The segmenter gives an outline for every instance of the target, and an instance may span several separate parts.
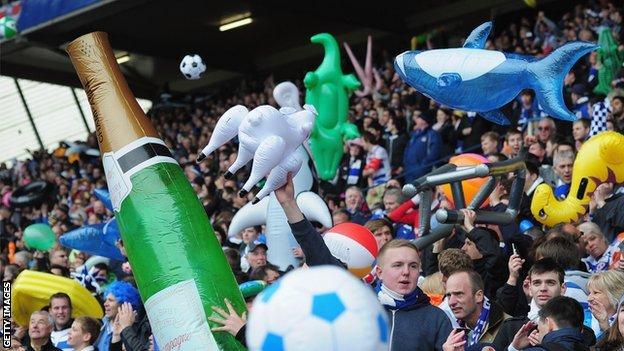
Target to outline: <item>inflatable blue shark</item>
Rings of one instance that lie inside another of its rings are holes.
[[[508,120],[499,109],[512,100],[524,89],[529,88],[534,90],[538,102],[544,111],[551,116],[563,120],[574,121],[577,117],[565,107],[563,96],[563,82],[566,75],[578,59],[590,52],[598,49],[598,45],[586,42],[570,42],[558,48],[549,55],[539,60],[535,57],[506,53],[483,49],[492,26],[491,22],[486,22],[473,30],[462,48],[439,49],[424,51],[408,51],[396,56],[394,63],[395,69],[402,80],[420,92],[438,102],[449,107],[478,113],[488,120],[498,124],[509,124]]]
[[[126,258],[116,246],[116,241],[120,239],[119,228],[115,218],[106,222],[90,225],[86,225],[77,229],[68,232],[62,235],[59,240],[62,246],[73,249],[86,252],[93,255],[96,255],[124,262]]]
[[[117,241],[121,239],[119,228],[116,219],[112,218],[106,222],[88,225],[75,229],[64,234],[59,239],[62,246],[73,249],[86,252],[90,254],[104,257],[121,261],[126,261],[125,257],[116,245]],[[109,191],[105,189],[94,189],[94,193],[97,198],[104,203],[105,207],[113,212],[113,209]]]

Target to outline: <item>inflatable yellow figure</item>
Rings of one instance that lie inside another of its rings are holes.
[[[531,204],[531,212],[538,221],[546,226],[551,227],[557,224],[575,222],[586,213],[591,197],[597,186],[603,183],[624,183],[624,136],[615,132],[607,131],[593,137],[583,144],[577,156],[573,166],[573,176],[570,191],[566,199],[561,201],[556,199],[550,186],[542,184],[537,187]]]
[[[48,304],[50,296],[59,292],[64,292],[70,296],[72,304],[72,317],[87,316],[98,318],[103,318],[103,309],[95,298],[87,289],[82,286],[75,280],[51,274],[29,270],[25,270],[18,276],[13,284],[11,293],[12,297],[12,309],[13,319],[21,326],[28,326],[31,313],[39,310]]]

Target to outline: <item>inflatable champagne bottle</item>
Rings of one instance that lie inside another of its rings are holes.
[[[224,298],[228,298],[240,315],[246,308],[233,275],[201,204],[179,166],[136,101],[120,71],[106,34],[101,32],[95,32],[80,37],[69,44],[67,51],[87,94],[93,113],[100,150],[115,214],[129,259],[149,318],[153,333],[161,350],[241,350],[245,348],[229,334],[222,332],[212,334],[207,319],[212,313],[211,305],[224,307]]]

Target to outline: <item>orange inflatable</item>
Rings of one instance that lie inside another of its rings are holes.
[[[472,153],[467,153],[455,156],[448,161],[448,162],[459,167],[476,166],[480,164],[490,162],[483,156]],[[463,192],[466,204],[469,204],[480,188],[486,183],[488,178],[475,178],[462,181]],[[450,202],[453,203],[453,198],[450,184],[442,185],[442,191]],[[489,201],[487,198],[482,207],[487,205]]]

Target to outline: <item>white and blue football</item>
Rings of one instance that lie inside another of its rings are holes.
[[[182,60],[180,64],[180,71],[186,78],[190,80],[194,80],[199,79],[202,73],[206,71],[206,66],[202,59],[199,55],[196,54],[192,55],[186,55]]]
[[[387,350],[389,345],[389,326],[386,312],[371,289],[344,269],[332,266],[318,266],[291,272],[263,291],[254,301],[246,329],[246,338],[249,350],[276,351],[302,351],[306,350],[343,351],[366,351]]]

